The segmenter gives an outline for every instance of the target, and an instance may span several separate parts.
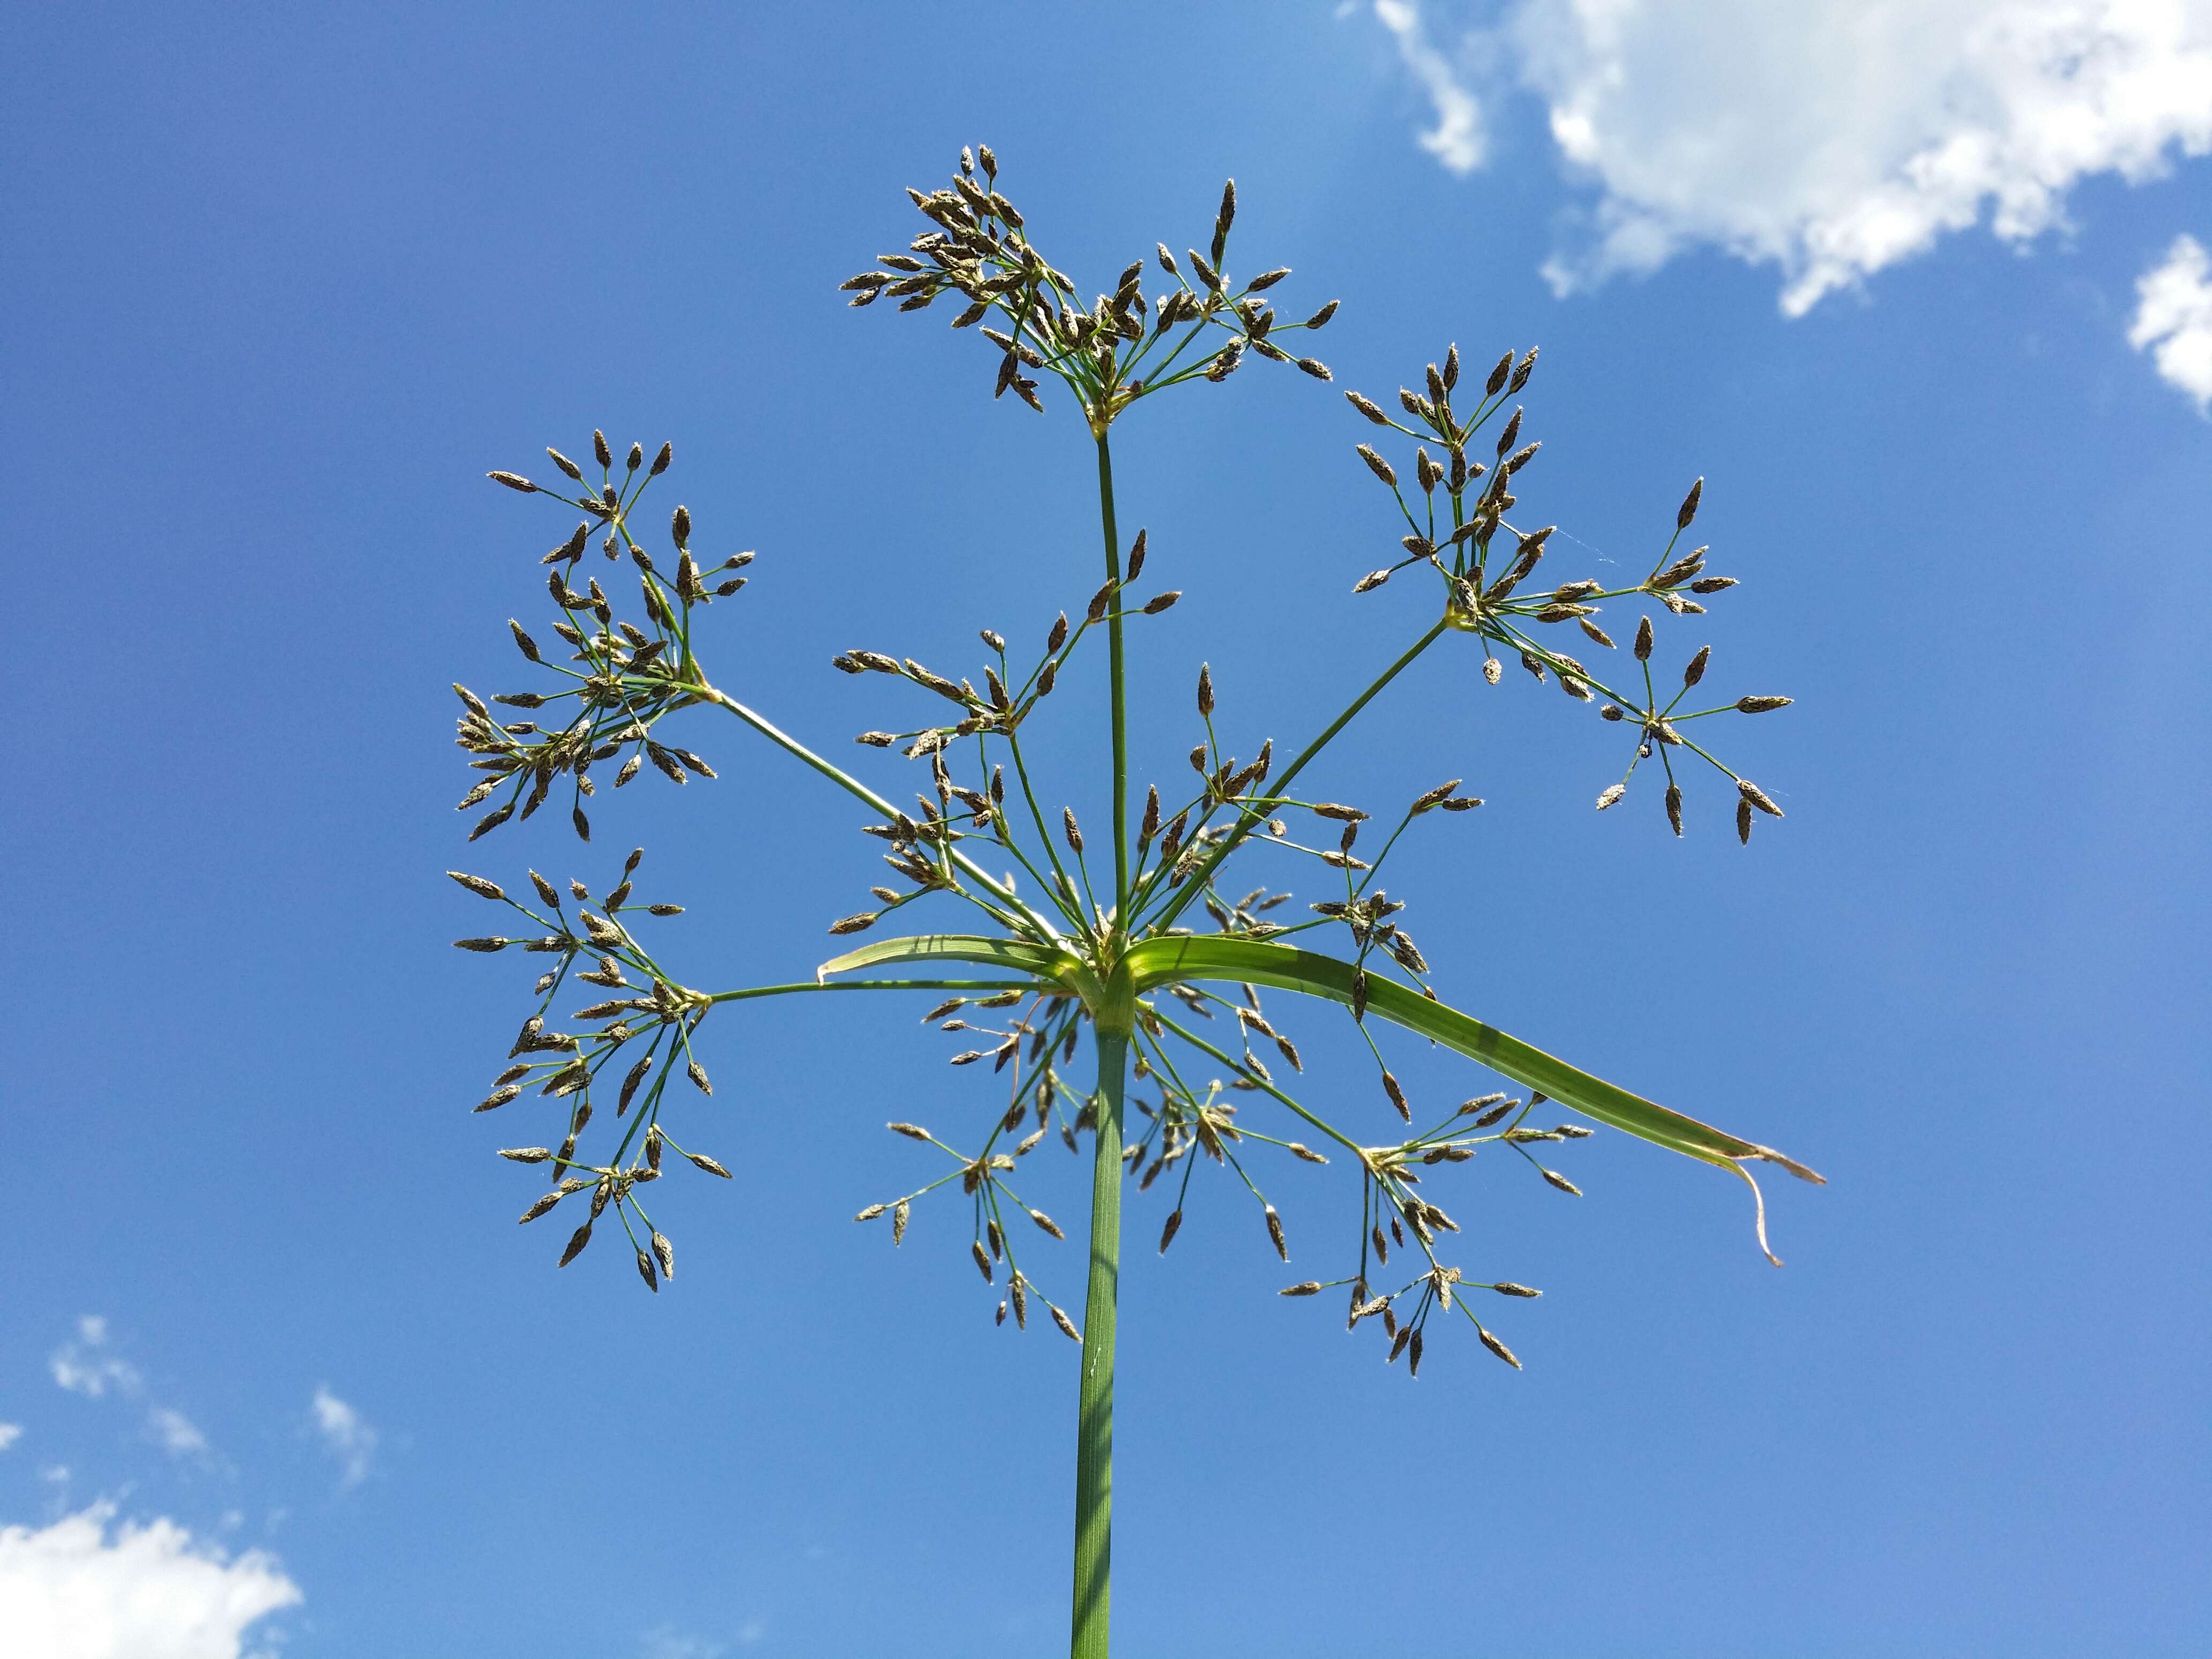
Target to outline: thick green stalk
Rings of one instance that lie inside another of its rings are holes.
[[[1109,619],[1112,768],[1112,809],[1115,872],[1115,896],[1116,929],[1127,928],[1129,891],[1127,813],[1126,710],[1122,604],[1118,590],[1112,597]],[[1121,570],[1108,428],[1097,428],[1098,481],[1107,580],[1118,585]]]
[[[1122,1004],[1121,1023],[1113,1030],[1111,1016],[1101,1018],[1097,1028],[1100,1079],[1095,1098],[1095,1148],[1088,1290],[1084,1325],[1079,1393],[1071,1646],[1071,1659],[1108,1659],[1110,1591],[1110,1534],[1113,1411],[1121,1188],[1123,1103],[1129,1042],[1129,999],[1116,998]],[[1118,987],[1127,988],[1127,977],[1116,975]]]

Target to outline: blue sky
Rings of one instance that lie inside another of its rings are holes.
[[[843,739],[900,712],[828,657],[854,644],[964,664],[976,627],[1026,638],[1096,585],[1091,457],[1063,397],[1043,420],[988,395],[994,364],[939,321],[851,313],[833,290],[917,228],[901,188],[994,147],[1033,231],[1085,293],[1156,241],[1202,246],[1224,177],[1237,179],[1242,258],[1291,266],[1338,382],[1385,398],[1455,340],[1474,363],[1540,343],[1528,430],[1545,442],[1522,492],[1562,530],[1562,576],[1648,557],[1690,479],[1706,480],[1697,534],[1744,581],[1672,628],[1714,647],[1714,679],[1798,702],[1729,733],[1789,816],[1738,847],[1723,791],[1693,787],[1687,838],[1648,790],[1599,816],[1612,730],[1514,669],[1494,691],[1467,653],[1424,662],[1329,764],[1339,798],[1389,799],[1462,775],[1490,804],[1413,846],[1395,892],[1448,996],[1595,1072],[1803,1158],[1827,1188],[1767,1182],[1779,1273],[1760,1259],[1747,1194],[1613,1133],[1566,1149],[1580,1203],[1481,1163],[1454,1189],[1473,1247],[1542,1301],[1503,1305],[1498,1328],[1528,1365],[1441,1342],[1411,1383],[1326,1310],[1273,1294],[1285,1270],[1218,1184],[1164,1262],[1138,1247],[1124,1279],[1116,1528],[1118,1651],[1337,1656],[2201,1653],[2207,1547],[2205,524],[2212,480],[2212,10],[1145,5],[1017,12],[809,8],[15,8],[5,106],[0,437],[26,471],[8,582],[25,643],[15,784],[2,798],[20,1016],[2,1079],[12,1200],[0,1225],[0,1614],[40,1659],[1050,1653],[1064,1638],[1075,1349],[994,1327],[951,1212],[920,1210],[895,1255],[856,1208],[910,1184],[924,1151],[881,1132],[886,1117],[981,1122],[922,1011],[769,1004],[709,1028],[717,1091],[695,1124],[738,1178],[670,1181],[658,1213],[683,1268],[665,1294],[605,1248],[552,1267],[559,1240],[512,1218],[534,1188],[492,1154],[543,1132],[472,1115],[531,972],[445,948],[483,908],[438,872],[536,866],[604,888],[625,848],[694,983],[803,978],[875,861],[842,801],[757,741],[693,717],[720,778],[601,795],[593,847],[534,820],[463,850],[454,680],[519,690],[506,629],[546,610],[536,558],[567,532],[493,487],[544,447],[669,441],[708,546],[758,549],[746,594],[708,616],[710,668],[791,728],[906,787],[904,764]],[[1152,566],[1186,599],[1137,637],[1139,775],[1166,777],[1190,741],[1187,699],[1206,658],[1239,744],[1297,742],[1427,622],[1427,595],[1346,590],[1395,550],[1387,503],[1352,453],[1369,429],[1332,390],[1259,364],[1116,433],[1124,524],[1150,530]],[[1332,1278],[1355,1206],[1340,1170],[1274,1176],[1294,1269]],[[1338,1020],[1281,1021],[1308,1049],[1311,1088],[1391,1132]],[[67,1580],[160,1614],[145,1631],[36,1626]],[[1478,1091],[1484,1075],[1409,1046],[1400,1067],[1425,1098]],[[1079,1162],[1048,1147],[1043,1207],[1083,1212]],[[1079,1243],[1032,1269],[1079,1304]],[[1097,711],[1079,682],[1058,713],[1074,734]]]

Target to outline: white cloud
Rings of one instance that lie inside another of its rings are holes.
[[[220,1549],[195,1545],[188,1532],[163,1518],[141,1528],[126,1524],[107,1537],[112,1508],[99,1505],[36,1532],[20,1526],[0,1529],[0,1631],[7,1632],[10,1659],[240,1659],[246,1634],[259,1620],[301,1601],[301,1591],[270,1557],[255,1551],[229,1560]]]
[[[1395,37],[1401,58],[1427,94],[1437,117],[1435,128],[1420,135],[1419,142],[1450,171],[1465,175],[1481,165],[1486,153],[1480,103],[1456,76],[1449,61],[1430,40],[1423,27],[1417,0],[1375,0],[1376,15]]]
[[[104,1397],[111,1387],[124,1394],[135,1394],[143,1384],[139,1372],[128,1364],[104,1352],[108,1340],[106,1322],[103,1317],[88,1316],[78,1320],[76,1340],[63,1344],[50,1358],[50,1371],[58,1386],[94,1398]]]
[[[650,1632],[644,1638],[641,1651],[642,1659],[718,1659],[726,1650],[724,1645],[664,1626]]]
[[[2195,400],[2201,413],[2212,413],[2212,258],[2196,239],[2183,234],[2170,246],[2163,263],[2145,274],[2137,283],[2138,309],[2128,338],[2137,350],[2150,347],[2159,374]]]
[[[2109,173],[2138,183],[2212,147],[2212,0],[1516,0],[1498,30],[1480,37],[1546,106],[1553,142],[1596,193],[1579,245],[1555,252],[1543,269],[1558,292],[1583,290],[1616,273],[1649,271],[1691,245],[1711,245],[1784,273],[1783,310],[1798,316],[1823,298],[1984,219],[1997,237],[2018,244],[2065,224],[2064,197],[2082,179]],[[1409,53],[1408,0],[1376,0],[1377,13]],[[1457,87],[1462,81],[1423,35],[1424,59]],[[1480,155],[1480,128],[1466,142]]]
[[[0,1423],[0,1453],[10,1449],[21,1437],[23,1431],[21,1425],[11,1423]]]
[[[208,1451],[208,1443],[203,1432],[179,1412],[167,1407],[155,1407],[149,1412],[147,1425],[149,1435],[166,1450],[175,1455],[186,1455]]]
[[[377,1431],[362,1419],[354,1407],[331,1394],[326,1387],[319,1387],[311,1403],[316,1428],[342,1469],[342,1484],[348,1488],[360,1484],[369,1474],[378,1438]]]

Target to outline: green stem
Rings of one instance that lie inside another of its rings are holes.
[[[813,769],[890,819],[896,820],[899,811],[887,799],[781,730],[756,712],[714,687],[699,683],[693,692],[702,701],[721,707]],[[1057,930],[1010,889],[948,842],[948,856],[981,887],[1021,914],[1047,939],[1057,938]]]
[[[1295,778],[1373,698],[1441,636],[1449,625],[1448,619],[1441,618],[1297,756],[1274,780],[1267,799],[1253,804],[1242,813],[1237,828],[1197,870],[1152,924],[1152,931],[1164,930],[1208,884],[1216,868],[1242,843],[1252,824],[1263,821],[1267,812],[1284,799],[1283,793]]]
[[[1122,1120],[1133,999],[1118,996],[1119,1018],[1101,1018],[1096,1026],[1100,1075],[1095,1103],[1095,1147],[1089,1276],[1081,1355],[1073,1568],[1071,1659],[1108,1659],[1110,1590],[1110,1531],[1113,1408],[1122,1166]],[[1126,991],[1129,981],[1117,975],[1117,987]]]
[[[1118,592],[1113,597],[1109,618],[1112,767],[1112,810],[1115,872],[1115,931],[1127,930],[1129,892],[1127,814],[1126,710],[1122,607]],[[1108,428],[1097,428],[1098,482],[1107,580],[1117,585],[1121,578]]]

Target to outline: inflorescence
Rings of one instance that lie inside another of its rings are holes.
[[[971,1257],[1004,1319],[1027,1325],[1033,1297],[1066,1335],[1080,1334],[1016,1258],[1025,1223],[1058,1241],[1062,1230],[1011,1183],[1053,1133],[1071,1152],[1096,1124],[1099,1097],[1064,1073],[1097,1012],[1077,980],[1104,977],[1147,942],[1199,938],[1187,921],[1202,915],[1219,939],[1280,943],[1306,933],[1345,941],[1346,1005],[1404,1138],[1374,1145],[1326,1120],[1288,1090],[1303,1057],[1249,982],[1171,980],[1136,998],[1131,1036],[1142,1126],[1122,1154],[1135,1189],[1172,1188],[1158,1249],[1176,1240],[1199,1168],[1216,1165],[1255,1205],[1270,1248],[1288,1261],[1288,1232],[1252,1164],[1260,1146],[1312,1165],[1348,1161],[1361,1175],[1354,1260],[1340,1277],[1289,1285],[1285,1297],[1348,1287],[1350,1326],[1370,1326],[1418,1369],[1429,1319],[1458,1310],[1500,1359],[1520,1363],[1475,1315],[1468,1292],[1536,1297],[1515,1280],[1470,1279],[1438,1253],[1460,1228],[1423,1185],[1485,1150],[1508,1155],[1562,1194],[1580,1189],[1535,1154],[1591,1131],[1536,1120],[1543,1092],[1480,1094],[1415,1133],[1416,1109],[1376,1043],[1370,999],[1386,983],[1434,1002],[1428,963],[1379,877],[1414,821],[1470,813],[1483,803],[1448,781],[1383,817],[1295,787],[1302,770],[1394,675],[1446,633],[1482,641],[1486,680],[1499,682],[1502,653],[1632,732],[1628,769],[1596,801],[1612,807],[1645,759],[1660,760],[1670,824],[1684,826],[1674,751],[1700,757],[1735,782],[1739,835],[1776,805],[1683,731],[1693,720],[1784,708],[1789,698],[1760,695],[1684,711],[1711,659],[1698,648],[1667,697],[1652,675],[1653,620],[1636,625],[1631,690],[1546,641],[1570,623],[1600,651],[1616,648],[1599,621],[1602,602],[1632,599],[1687,617],[1735,580],[1705,574],[1706,548],[1677,554],[1703,491],[1692,485],[1647,577],[1628,587],[1577,579],[1540,592],[1530,584],[1555,527],[1520,528],[1513,483],[1537,455],[1518,404],[1538,353],[1504,353],[1462,414],[1456,347],[1390,413],[1357,392],[1345,394],[1366,421],[1415,443],[1408,472],[1364,442],[1357,450],[1403,518],[1402,555],[1355,584],[1364,594],[1416,565],[1437,574],[1443,611],[1424,637],[1300,755],[1279,763],[1271,738],[1243,759],[1224,744],[1211,668],[1200,668],[1184,783],[1148,786],[1133,824],[1104,832],[1121,867],[1121,835],[1134,830],[1125,877],[1103,866],[1073,808],[1039,796],[1030,765],[1043,703],[1096,636],[1169,610],[1179,592],[1145,589],[1146,533],[1113,556],[1109,580],[1041,630],[1042,649],[1023,654],[987,626],[976,673],[957,678],[895,653],[852,647],[832,659],[838,671],[901,683],[927,700],[856,743],[915,763],[924,777],[907,809],[799,744],[708,680],[695,646],[694,609],[743,588],[749,551],[706,568],[684,507],[672,514],[673,572],[660,568],[631,534],[640,496],[671,462],[632,445],[619,477],[605,438],[592,434],[599,480],[549,450],[574,493],[495,471],[508,488],[562,501],[586,518],[545,559],[565,662],[510,623],[521,654],[562,684],[491,699],[508,710],[565,710],[566,724],[505,723],[465,688],[459,740],[486,775],[461,805],[506,793],[470,838],[532,813],[566,777],[576,832],[588,841],[592,768],[620,757],[618,787],[649,763],[676,782],[714,773],[698,756],[653,735],[669,713],[720,706],[866,804],[889,880],[828,932],[855,936],[922,899],[959,902],[1015,965],[996,979],[840,978],[706,994],[673,979],[630,931],[640,908],[629,896],[639,853],[602,897],[530,874],[538,908],[473,874],[453,878],[528,921],[519,934],[457,940],[466,950],[554,956],[505,1069],[477,1110],[509,1106],[532,1086],[567,1114],[556,1146],[507,1149],[501,1157],[547,1166],[555,1185],[522,1215],[526,1223],[588,1191],[590,1212],[560,1257],[573,1261],[611,1205],[650,1286],[672,1273],[673,1250],[640,1203],[670,1150],[715,1176],[729,1170],[672,1139],[662,1121],[677,1073],[711,1093],[694,1040],[717,1003],[822,989],[951,990],[923,1018],[962,1043],[951,1064],[1003,1080],[986,1128],[951,1138],[903,1121],[887,1126],[947,1160],[933,1180],[860,1210],[902,1241],[914,1203],[957,1183],[972,1213]],[[1262,297],[1290,274],[1272,269],[1237,284],[1224,272],[1236,191],[1225,189],[1207,253],[1156,254],[1170,287],[1147,296],[1141,258],[1085,309],[1073,282],[1034,247],[988,148],[963,155],[950,189],[909,194],[933,228],[844,285],[860,307],[889,297],[915,311],[951,293],[967,301],[952,327],[976,330],[998,349],[995,389],[1041,409],[1037,376],[1056,376],[1099,435],[1136,400],[1179,384],[1224,380],[1249,354],[1330,376],[1277,341],[1327,324],[1337,303],[1282,324]],[[642,623],[619,621],[597,579],[574,586],[592,539],[639,573]],[[1228,866],[1237,858],[1307,861],[1327,896],[1291,912],[1280,864],[1237,897]],[[580,1153],[599,1089],[614,1088],[613,1147],[601,1162]],[[574,980],[597,998],[548,1030],[553,1002]],[[1280,1135],[1255,1127],[1253,1105],[1279,1109]],[[1816,1176],[1765,1147],[1741,1153]]]

